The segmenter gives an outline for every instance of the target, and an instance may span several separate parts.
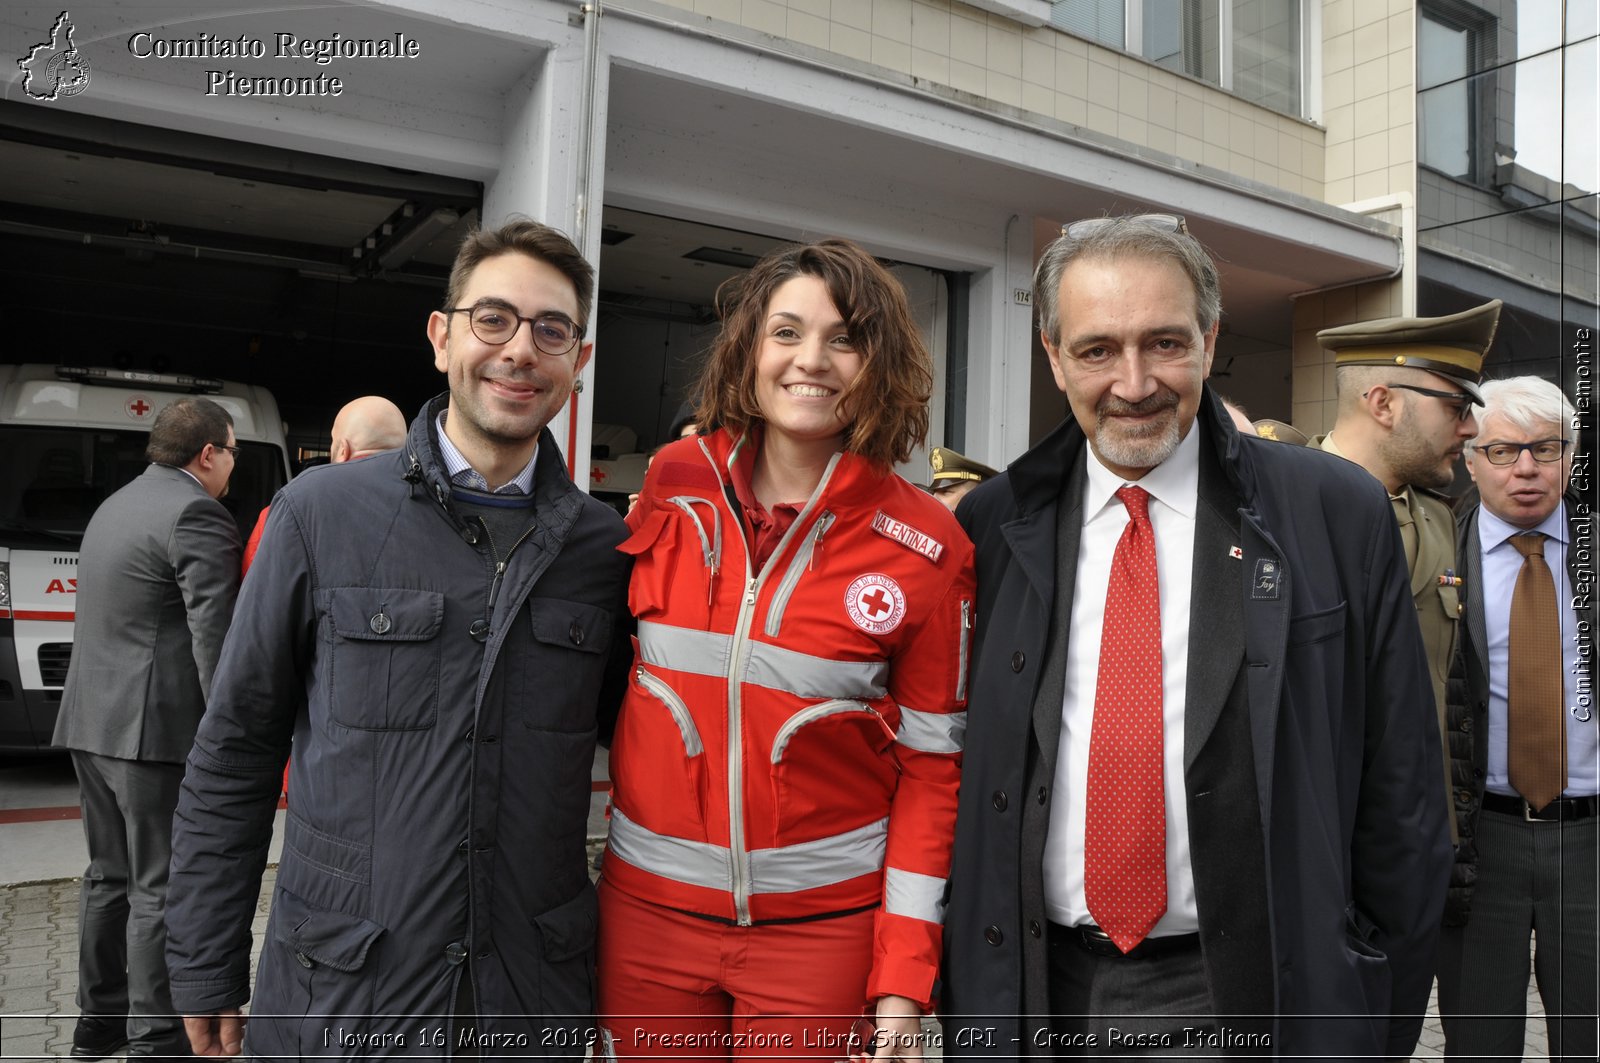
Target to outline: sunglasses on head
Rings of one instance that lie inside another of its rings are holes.
[[[1073,239],[1081,239],[1116,223],[1139,225],[1166,232],[1188,234],[1186,221],[1182,216],[1168,213],[1150,213],[1123,217],[1104,217],[1084,219],[1064,224],[1061,229],[1061,235]]]

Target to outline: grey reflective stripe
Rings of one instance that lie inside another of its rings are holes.
[[[854,662],[831,660],[759,642],[746,642],[747,659],[742,681],[808,698],[834,698],[875,700],[885,695],[890,665],[883,661]],[[691,674],[729,678],[733,636],[640,620],[637,634],[644,663]]]
[[[944,916],[946,879],[890,867],[885,871],[885,893],[884,910],[888,913],[935,923],[942,923]]]
[[[645,663],[689,674],[723,677],[728,673],[732,636],[640,620],[637,626],[640,658]]]
[[[880,871],[884,866],[888,821],[886,817],[858,829],[829,837],[779,848],[752,850],[749,854],[753,893],[787,893],[830,885]]]
[[[635,679],[645,691],[664,704],[678,726],[688,757],[699,756],[703,751],[702,742],[687,706],[665,681],[648,673],[641,667],[635,670]]]
[[[961,602],[961,628],[958,638],[958,668],[956,693],[955,697],[958,702],[965,701],[967,696],[970,638],[972,626],[972,603],[964,598]]]
[[[687,884],[720,891],[731,891],[733,883],[729,850],[724,847],[667,836],[649,830],[631,821],[621,810],[613,807],[607,846],[614,855],[635,867]]]
[[[908,748],[922,752],[944,754],[962,752],[968,715],[965,711],[945,713],[931,713],[900,706],[901,723],[895,739],[898,743]]]
[[[722,548],[722,531],[720,521],[720,512],[713,501],[695,496],[673,496],[667,500],[682,510],[693,522],[701,543],[705,566],[714,574],[719,571]],[[713,535],[708,537],[704,526],[694,508],[695,504],[709,507],[713,525]]]
[[[748,853],[751,894],[790,893],[839,883],[882,870],[886,846],[888,819],[884,818],[868,825],[830,837],[779,848],[753,850]],[[617,808],[612,811],[609,846],[615,856],[636,867],[676,882],[727,892],[733,890],[732,855],[728,848],[658,834],[632,821]]]
[[[769,605],[764,631],[768,637],[777,637],[780,632],[783,616],[790,598],[800,578],[810,566],[816,549],[834,518],[830,511],[824,511],[818,517],[809,535],[792,560]]]
[[[853,662],[832,660],[762,643],[753,643],[745,676],[745,682],[810,698],[823,697],[875,700],[885,695],[889,669],[888,663],[883,661]]]
[[[874,711],[867,706],[857,701],[843,699],[834,699],[802,710],[789,718],[780,728],[774,740],[771,761],[775,765],[780,762],[789,741],[799,729],[821,718],[842,713],[870,713]]]

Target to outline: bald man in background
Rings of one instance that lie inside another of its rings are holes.
[[[404,445],[407,428],[406,418],[394,403],[382,396],[366,396],[353,400],[340,409],[333,422],[329,454],[329,463],[336,464],[399,448]],[[242,570],[247,573],[257,550],[266,523],[270,506],[263,509],[243,551]]]

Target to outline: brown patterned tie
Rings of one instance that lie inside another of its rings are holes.
[[[1566,787],[1566,756],[1563,699],[1561,640],[1554,582],[1543,555],[1545,537],[1542,532],[1514,536],[1508,541],[1525,557],[1515,584],[1511,606],[1508,661],[1508,766],[1510,783],[1536,812],[1555,800]]]

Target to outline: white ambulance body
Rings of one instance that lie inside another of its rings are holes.
[[[260,511],[290,475],[284,428],[275,399],[265,389],[251,385],[173,375],[45,365],[0,365],[0,753],[42,752],[50,745],[72,649],[78,551],[88,520],[106,497],[141,474],[147,465],[143,453],[156,413],[185,394],[203,395],[221,404],[231,414],[240,454],[224,502],[247,537]]]

